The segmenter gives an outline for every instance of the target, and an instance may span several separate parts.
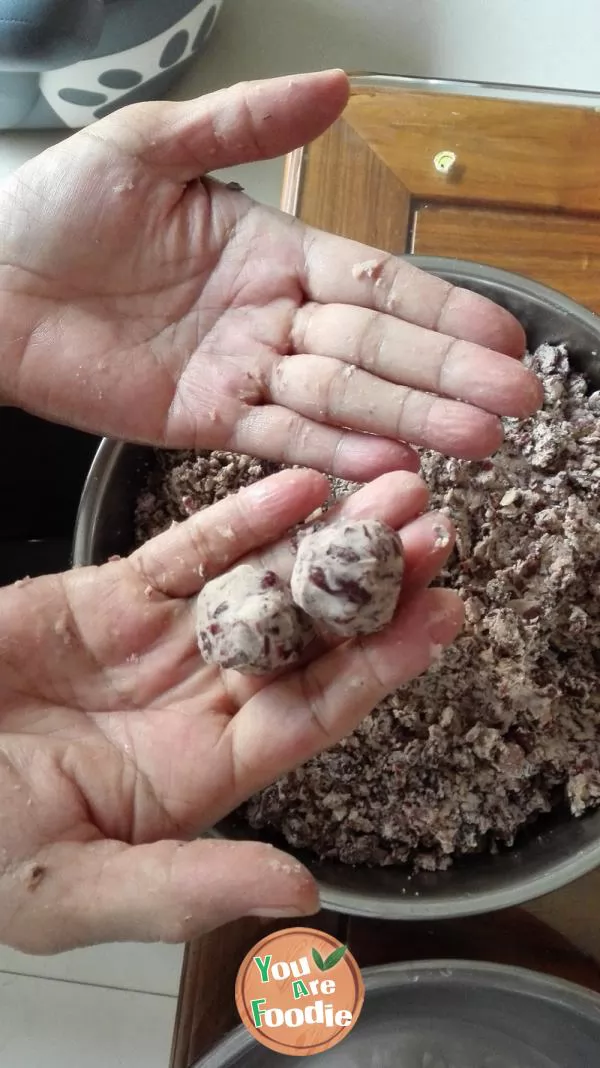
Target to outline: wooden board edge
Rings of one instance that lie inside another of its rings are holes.
[[[303,147],[288,154],[285,159],[282,187],[280,201],[280,207],[282,211],[293,216],[297,215],[300,192],[306,149]]]

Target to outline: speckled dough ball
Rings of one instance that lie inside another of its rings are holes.
[[[199,649],[205,661],[226,668],[232,668],[246,674],[265,674],[297,662],[314,633],[311,623],[293,601],[289,589],[274,572],[244,564],[208,582],[198,596],[196,608],[196,630]]]
[[[346,637],[377,632],[393,618],[401,589],[404,567],[402,543],[397,533],[384,523],[372,519],[334,522],[300,539],[291,581],[293,599],[307,614],[333,632]]]

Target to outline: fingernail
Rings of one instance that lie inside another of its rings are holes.
[[[265,918],[286,918],[297,917],[307,915],[304,911],[294,906],[285,907],[280,907],[266,908],[259,908],[251,910],[246,915]]]

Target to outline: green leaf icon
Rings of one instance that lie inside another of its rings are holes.
[[[317,967],[321,971],[326,971],[326,966],[320,954],[316,948],[312,948],[312,957]]]
[[[324,971],[332,969],[342,958],[348,949],[348,945],[343,945],[335,949],[325,960],[323,968]]]

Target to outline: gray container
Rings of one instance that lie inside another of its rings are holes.
[[[214,833],[229,837],[272,841],[300,858],[319,882],[323,907],[347,914],[391,919],[416,920],[477,914],[523,903],[566,885],[600,865],[600,809],[575,821],[565,809],[558,809],[521,834],[514,848],[499,854],[464,857],[446,872],[412,874],[403,867],[376,869],[349,866],[335,862],[318,862],[311,854],[289,848],[279,837],[253,831],[234,816],[222,821]],[[600,388],[600,318],[559,293],[513,274],[466,262],[430,257],[409,257],[414,264],[488,297],[511,310],[526,328],[530,348],[545,342],[567,342],[573,363],[586,373],[595,388]],[[133,543],[133,505],[155,455],[151,449],[104,440],[98,451],[81,498],[74,544],[74,566],[103,563],[110,555],[128,553]]]
[[[0,128],[81,128],[124,105],[150,99],[160,99],[180,79],[206,45],[220,12],[222,0],[0,0]]]
[[[594,994],[572,984],[516,968],[457,961],[432,961],[385,966],[365,971],[366,994],[364,1008],[356,1026],[338,1047],[317,1057],[318,1068],[596,1068],[600,1063],[600,999]],[[244,1029],[237,1030],[197,1064],[194,1068],[269,1068],[276,1064],[289,1064],[289,1058],[260,1046]]]

